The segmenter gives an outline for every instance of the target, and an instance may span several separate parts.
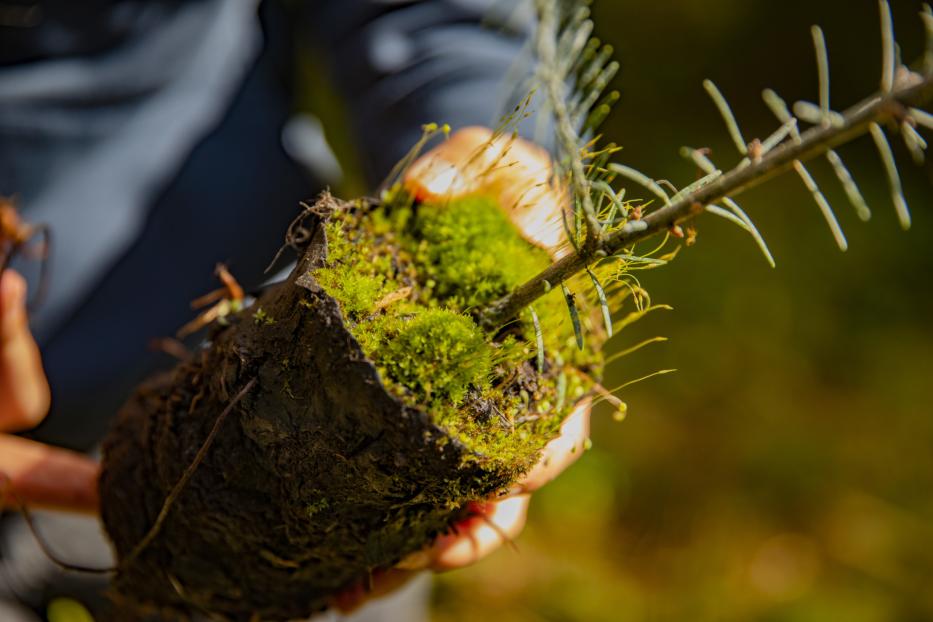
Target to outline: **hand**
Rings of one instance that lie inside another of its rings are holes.
[[[496,199],[527,239],[558,256],[564,239],[560,212],[565,200],[561,191],[553,184],[551,159],[546,151],[522,139],[509,136],[496,137],[487,128],[467,128],[452,135],[450,139],[417,160],[405,174],[404,185],[419,200],[445,201],[469,194],[485,194]],[[538,463],[517,486],[503,496],[473,505],[471,514],[449,534],[440,536],[430,547],[411,555],[390,570],[374,573],[370,586],[359,585],[343,592],[334,599],[333,606],[346,613],[397,589],[423,570],[446,571],[472,565],[517,537],[524,526],[531,493],[553,479],[582,455],[589,435],[590,401],[586,400],[579,403],[562,425],[561,434],[546,446]]]
[[[496,136],[489,128],[469,127],[455,132],[449,139],[414,162],[406,172],[403,181],[405,187],[419,200],[444,201],[472,194],[483,194],[496,199],[526,239],[558,256],[566,252],[565,235],[561,211],[567,201],[566,192],[555,182],[551,158],[546,150],[524,139],[507,134]]]
[[[26,312],[26,283],[17,273],[8,270],[0,276],[0,507],[20,505],[55,508],[90,513],[98,509],[97,480],[99,468],[96,463],[77,453],[50,447],[36,442],[2,433],[27,430],[38,424],[47,414],[50,401],[49,387],[42,367],[39,350],[29,330]]]

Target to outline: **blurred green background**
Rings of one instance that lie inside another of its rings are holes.
[[[506,547],[478,566],[438,577],[433,604],[436,622],[684,621],[726,620],[883,622],[933,620],[933,303],[933,202],[931,166],[915,167],[901,144],[894,144],[914,218],[912,231],[900,231],[879,160],[869,138],[841,150],[875,213],[870,223],[859,222],[825,161],[809,167],[838,213],[851,247],[840,254],[818,210],[797,177],[788,174],[745,195],[741,201],[767,238],[779,266],[770,270],[751,238],[727,222],[707,216],[700,220],[698,242],[667,267],[638,275],[655,302],[673,305],[675,312],[650,316],[611,340],[608,353],[657,335],[671,338],[611,365],[605,384],[610,387],[665,367],[681,370],[625,389],[630,416],[622,423],[613,422],[607,408],[593,412],[593,448],[568,472],[533,498],[528,526],[515,551]],[[615,83],[623,98],[604,128],[608,138],[624,145],[621,162],[682,185],[695,179],[696,169],[676,155],[680,145],[709,146],[721,167],[737,163],[721,120],[700,86],[704,77],[713,79],[730,100],[747,138],[767,136],[778,125],[759,99],[762,88],[773,87],[789,101],[817,98],[815,65],[809,26],[822,24],[829,44],[834,102],[842,109],[877,88],[881,65],[878,9],[875,0],[750,2],[745,0],[594,1],[598,36],[614,45],[623,68]],[[924,39],[917,0],[892,0],[895,26],[905,59],[919,57]],[[343,143],[338,127],[329,126],[332,142]]]

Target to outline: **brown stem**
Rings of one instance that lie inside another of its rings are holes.
[[[704,207],[715,203],[729,196],[735,196],[792,167],[795,161],[806,161],[865,134],[871,124],[901,119],[906,113],[906,108],[926,105],[933,97],[933,76],[926,74],[919,82],[898,88],[887,94],[877,94],[845,111],[841,124],[827,126],[816,126],[802,134],[799,141],[787,142],[771,151],[759,160],[745,166],[738,166],[711,183],[647,215],[641,221],[630,221],[620,229],[604,237],[593,248],[585,247],[560,259],[506,296],[488,305],[478,315],[481,325],[491,329],[499,327],[518,315],[524,308],[558,284],[565,281],[601,258],[615,254],[634,243],[668,230],[673,226],[691,219],[703,211]]]

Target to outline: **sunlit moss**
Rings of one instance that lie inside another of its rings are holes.
[[[488,384],[492,366],[491,350],[483,333],[471,318],[447,309],[430,309],[416,315],[399,326],[397,334],[389,336],[380,357],[384,369],[388,372],[388,376],[424,398],[430,404],[443,401],[455,406],[460,405],[469,387],[482,388]]]
[[[414,234],[419,241],[416,253],[416,260],[427,276],[429,286],[438,298],[457,308],[470,309],[505,295],[513,288],[547,267],[550,262],[546,252],[532,246],[518,235],[504,211],[485,197],[469,197],[445,206],[422,206],[414,222]]]
[[[391,312],[376,315],[356,325],[352,330],[364,351],[376,363],[384,377],[400,384],[416,403],[429,404],[434,408],[459,407],[468,390],[488,386],[493,370],[493,346],[489,344],[484,333],[469,316],[446,308],[424,307],[408,303],[399,305]]]
[[[366,314],[390,289],[384,265],[373,265],[374,261],[379,264],[367,240],[352,240],[340,221],[334,220],[326,223],[329,257],[327,266],[317,271],[315,277],[321,285],[339,301],[344,313],[351,318],[357,318]]]

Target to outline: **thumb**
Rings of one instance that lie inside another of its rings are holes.
[[[546,150],[520,137],[509,134],[497,134],[486,128],[470,127],[455,132],[450,138],[416,160],[405,174],[404,185],[418,200],[441,201],[454,199],[472,194],[482,194],[495,199],[527,240],[547,249],[556,256],[563,254],[565,237],[561,211],[567,200],[564,190],[556,180],[550,156]]]

